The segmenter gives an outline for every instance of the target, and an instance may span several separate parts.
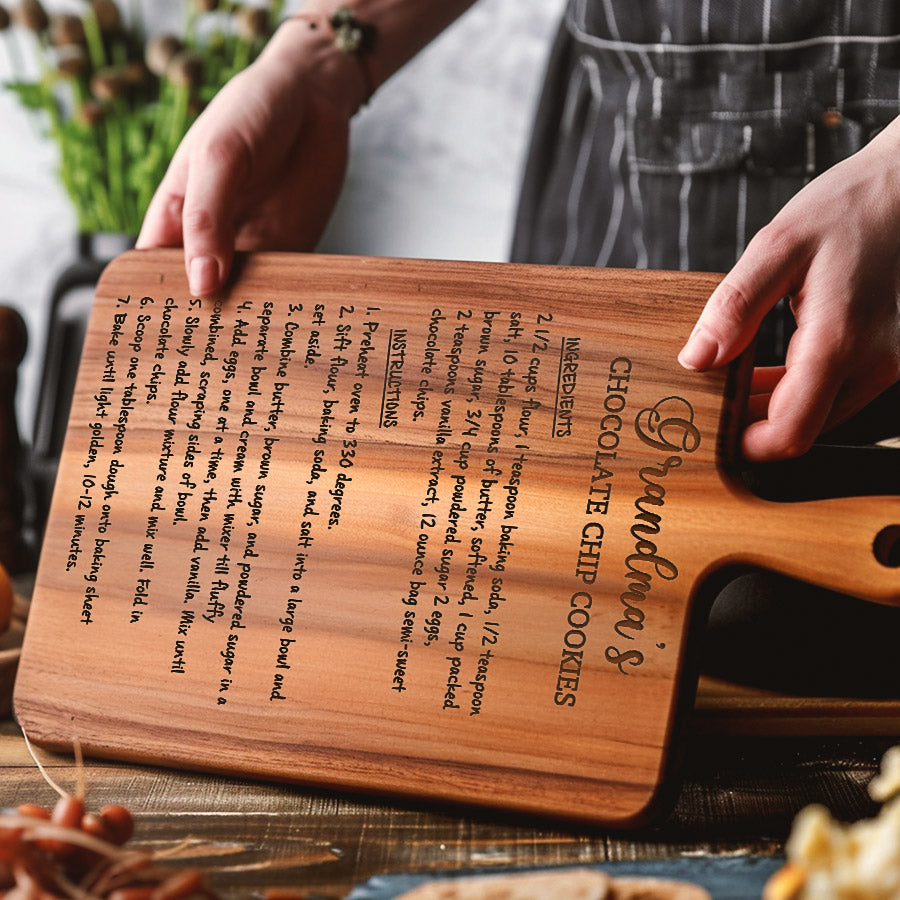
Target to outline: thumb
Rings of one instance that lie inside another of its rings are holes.
[[[721,366],[731,361],[750,345],[764,317],[784,295],[792,290],[794,267],[788,254],[774,252],[771,243],[764,233],[760,232],[751,242],[737,263],[713,292],[706,304],[690,336],[678,356],[679,363],[685,368],[700,371]]]

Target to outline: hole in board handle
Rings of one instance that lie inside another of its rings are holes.
[[[885,526],[876,536],[873,545],[873,552],[879,563],[890,568],[900,568],[900,524]]]

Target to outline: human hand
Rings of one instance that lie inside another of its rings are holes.
[[[343,182],[348,150],[349,119],[363,99],[364,90],[354,59],[334,52],[332,40],[299,20],[283,24],[255,63],[232,79],[218,94],[186,134],[150,204],[136,247],[183,246],[191,293],[204,297],[220,288],[227,279],[235,249],[312,250],[327,223]]]
[[[900,166],[900,118],[855,155],[834,166],[806,186],[751,241],[741,258],[710,297],[678,359],[684,367],[701,371],[722,366],[735,358],[750,344],[765,314],[784,296],[788,295],[798,327],[790,341],[784,366],[754,370],[742,443],[744,458],[755,463],[801,455],[823,431],[849,418],[900,378]]]

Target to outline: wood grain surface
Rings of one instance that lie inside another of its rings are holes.
[[[883,739],[772,739],[690,737],[685,742],[678,799],[669,817],[653,827],[622,833],[584,824],[360,795],[123,763],[90,760],[83,774],[88,808],[95,811],[107,803],[125,803],[136,815],[135,846],[170,854],[172,867],[203,867],[212,885],[225,900],[263,896],[337,900],[374,876],[407,873],[436,876],[465,870],[503,871],[532,866],[594,865],[626,860],[647,860],[770,857],[780,854],[794,815],[805,803],[822,803],[847,822],[875,813],[865,788],[889,742]],[[56,795],[43,781],[13,724],[0,722],[0,789],[4,804],[53,803]],[[40,754],[49,773],[63,788],[74,789],[79,777],[70,754]]]
[[[98,288],[39,572],[16,695],[16,714],[36,741],[65,748],[76,734],[90,753],[123,759],[588,819],[605,825],[634,826],[662,809],[679,721],[694,695],[696,643],[715,573],[741,565],[761,566],[883,603],[900,603],[899,573],[882,558],[900,512],[898,498],[870,497],[778,504],[756,498],[728,474],[749,364],[702,376],[682,370],[675,360],[715,276],[265,254],[248,257],[227,293],[201,302],[188,295],[178,251],[126,253],[107,270]]]

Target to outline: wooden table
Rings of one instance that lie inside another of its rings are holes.
[[[248,897],[274,887],[291,888],[301,897],[342,898],[356,884],[376,874],[394,872],[438,872],[463,868],[577,864],[701,854],[779,854],[796,810],[810,802],[826,803],[840,818],[853,819],[875,812],[864,790],[892,738],[775,738],[713,737],[696,734],[686,742],[683,785],[671,816],[658,826],[635,833],[614,834],[581,825],[451,809],[147,767],[90,761],[85,774],[89,807],[120,801],[133,810],[137,820],[136,843],[162,850],[186,841],[176,858],[185,864],[205,866],[212,884],[225,897]],[[36,768],[13,721],[0,724],[0,794],[4,807],[32,801],[53,804],[55,797]],[[54,780],[73,789],[77,778],[70,758],[40,753]]]

